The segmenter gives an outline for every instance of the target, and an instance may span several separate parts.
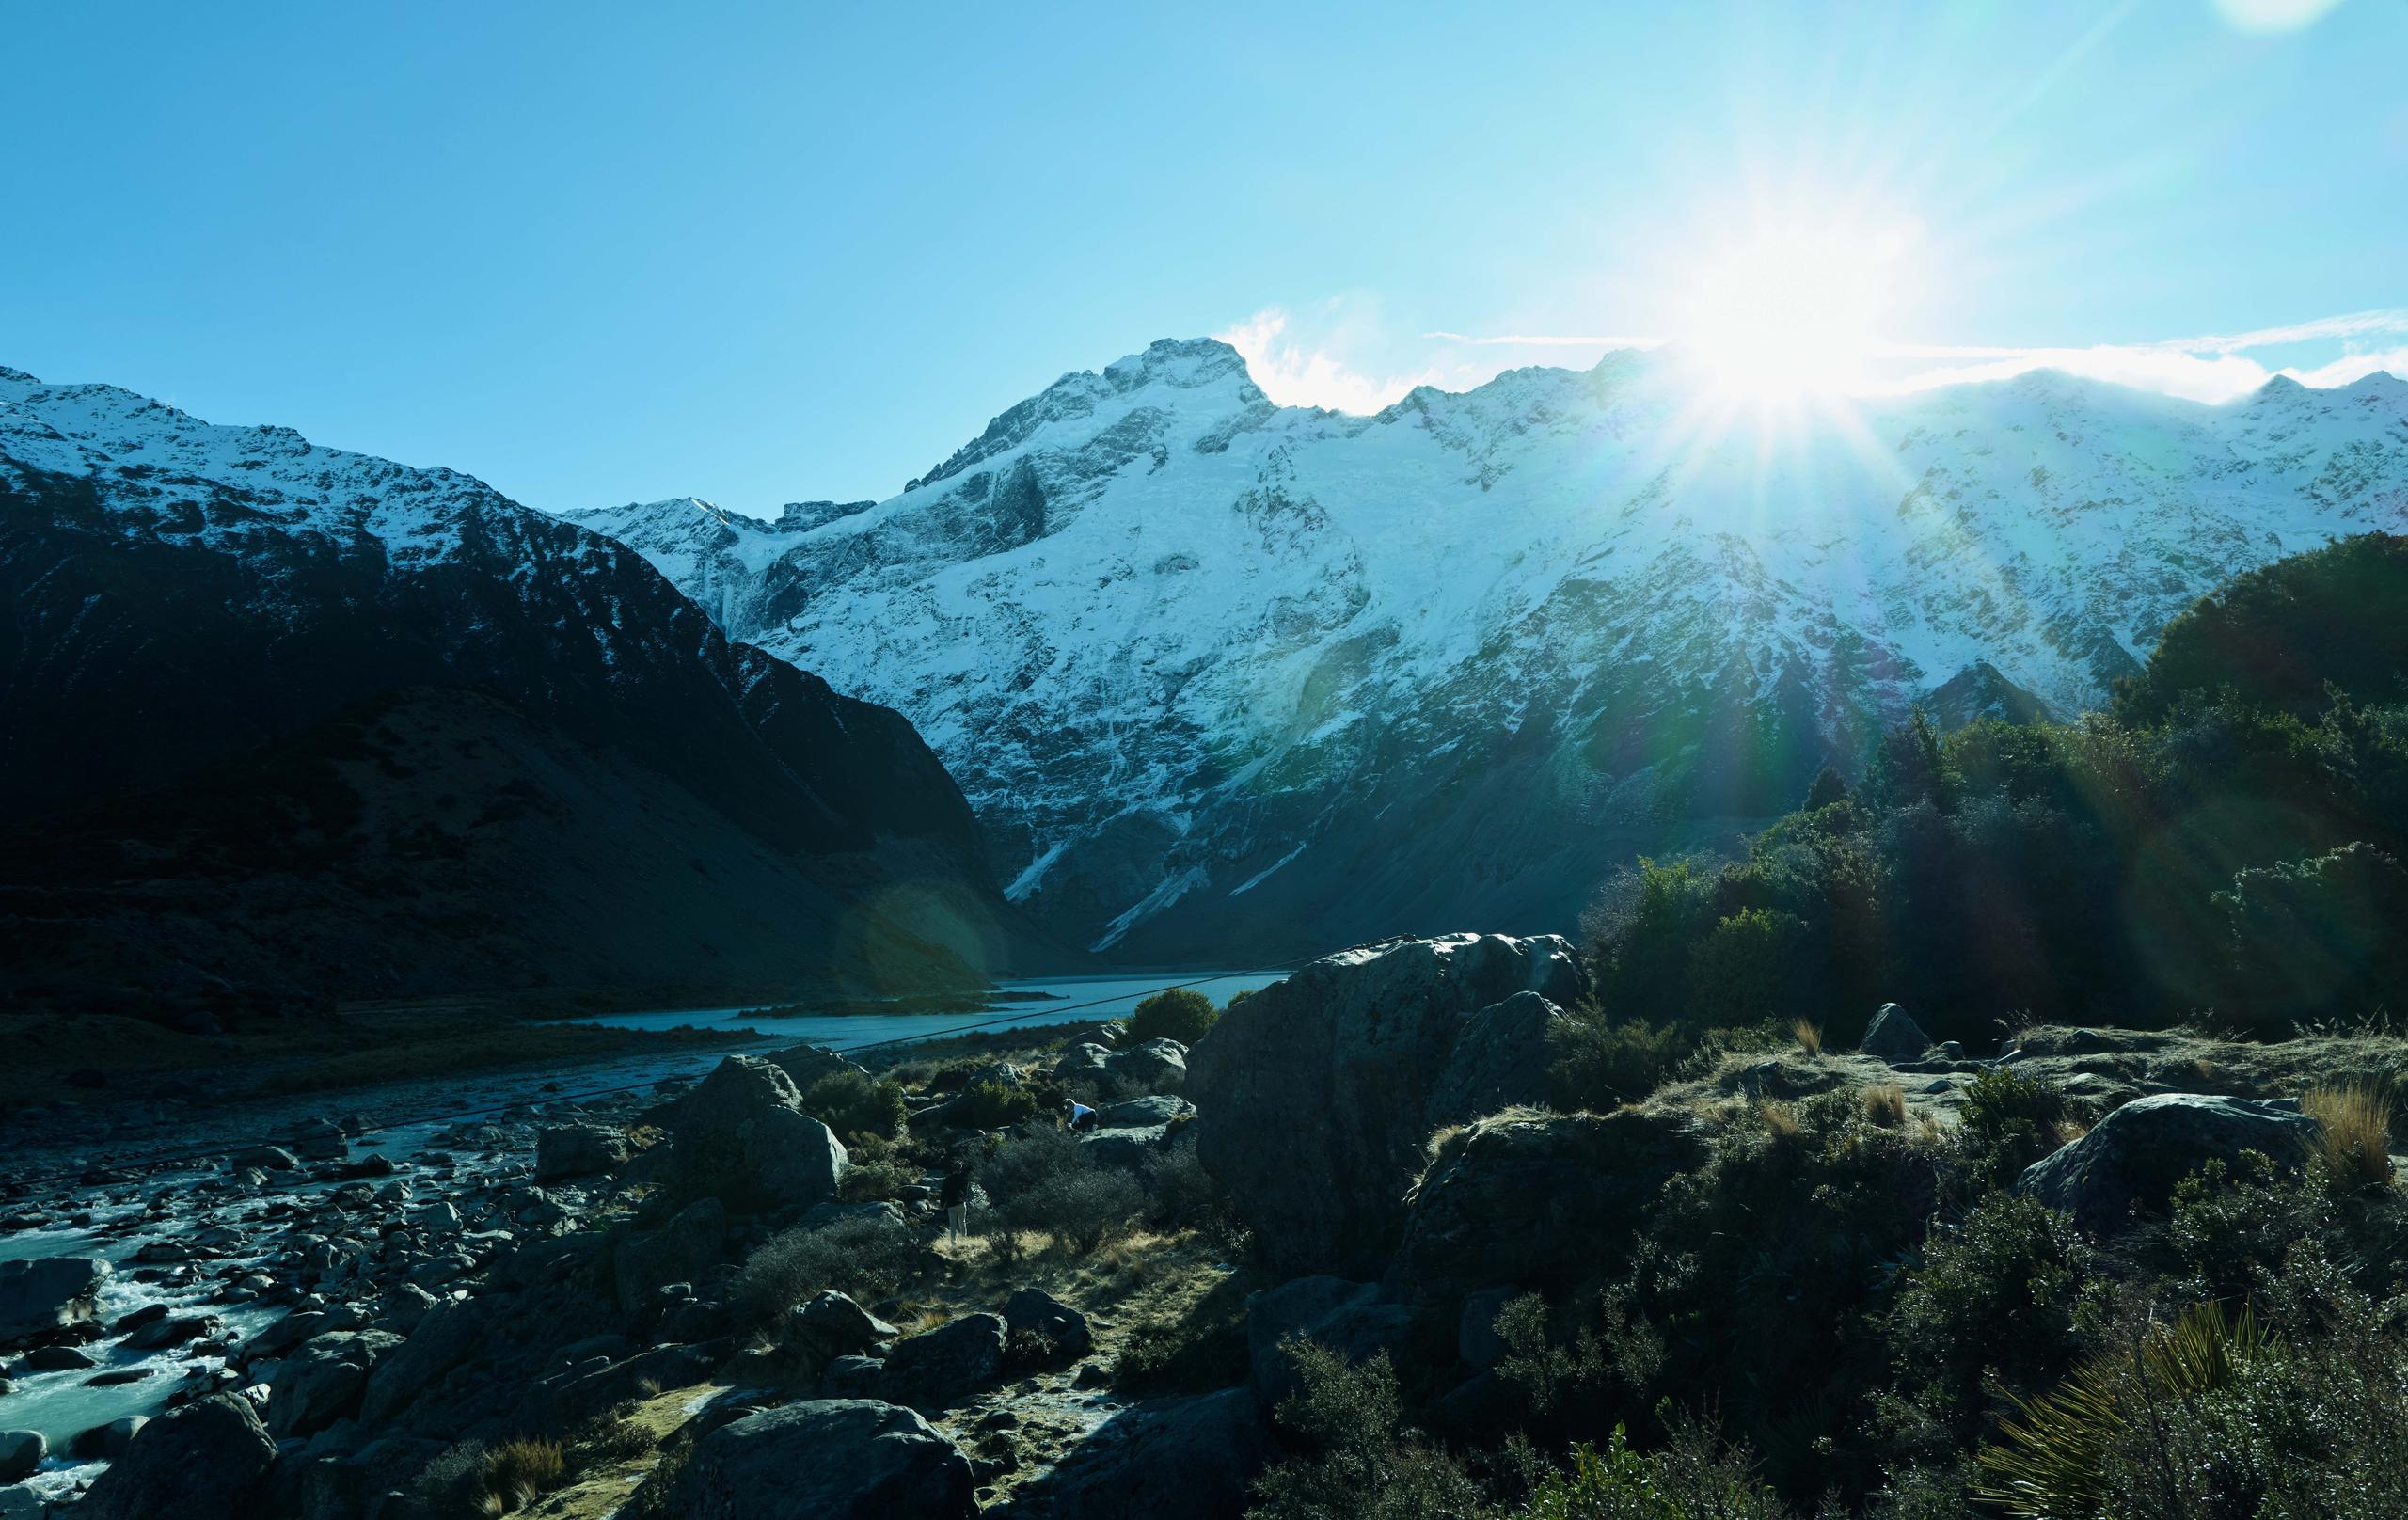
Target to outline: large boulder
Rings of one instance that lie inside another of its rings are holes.
[[[535,1180],[539,1183],[610,1172],[629,1159],[624,1133],[615,1127],[582,1121],[546,1127],[537,1132]]]
[[[656,1301],[659,1289],[673,1282],[698,1282],[717,1266],[725,1249],[727,1231],[726,1211],[716,1197],[702,1197],[656,1228],[631,1237],[619,1243],[612,1263],[618,1301],[622,1309],[632,1314]]]
[[[304,1343],[279,1366],[273,1380],[268,1403],[268,1428],[278,1437],[310,1435],[356,1410],[376,1361],[404,1343],[402,1338],[388,1332],[367,1330],[325,1334]]]
[[[1427,1303],[1456,1298],[1480,1288],[1567,1286],[1592,1275],[1626,1244],[1670,1177],[1704,1162],[1707,1143],[1693,1122],[1680,1114],[1624,1108],[1608,1116],[1499,1114],[1448,1138],[1411,1195],[1409,1216],[1386,1280],[1389,1297]]]
[[[72,1257],[55,1257],[27,1260],[0,1261],[0,1344],[45,1336],[94,1318],[99,1290],[113,1270],[104,1259]]]
[[[0,1483],[14,1483],[34,1474],[49,1452],[48,1441],[40,1433],[30,1430],[0,1430]]]
[[[1092,1347],[1092,1335],[1087,1320],[1081,1312],[1036,1287],[1024,1287],[1015,1291],[1006,1303],[1004,1315],[1008,1330],[1040,1335],[1069,1356],[1084,1356]]]
[[[79,1520],[151,1520],[171,1515],[181,1520],[243,1520],[260,1513],[259,1490],[277,1450],[249,1400],[223,1393],[168,1412],[145,1423],[72,1511]]]
[[[1025,1520],[1219,1520],[1246,1512],[1252,1483],[1270,1459],[1273,1449],[1268,1423],[1249,1388],[1235,1387],[1201,1396],[1141,1403],[1112,1416],[1052,1470],[1026,1488],[1007,1508],[988,1514]]]
[[[799,1092],[807,1092],[813,1085],[826,1077],[842,1072],[867,1074],[866,1069],[824,1047],[804,1044],[770,1053],[766,1059],[786,1072]]]
[[[864,1310],[849,1295],[828,1290],[790,1310],[786,1318],[786,1339],[807,1348],[824,1361],[863,1353],[898,1336],[897,1328]]]
[[[1571,946],[1560,938],[1461,934],[1386,942],[1326,957],[1233,1006],[1191,1054],[1186,1091],[1200,1112],[1194,1125],[1200,1161],[1224,1182],[1275,1268],[1288,1275],[1323,1271],[1372,1275],[1386,1259],[1402,1224],[1404,1194],[1422,1166],[1426,1141],[1434,1127],[1475,1117],[1479,1109],[1543,1101],[1546,1023],[1536,1003],[1491,1012],[1524,992],[1556,1005],[1586,997],[1587,976]]]
[[[425,1312],[401,1347],[377,1361],[369,1375],[361,1399],[360,1417],[365,1425],[383,1425],[434,1382],[471,1356],[490,1328],[495,1314],[490,1298],[472,1297],[461,1300],[443,1300]]]
[[[1248,1302],[1246,1330],[1250,1365],[1249,1385],[1266,1413],[1301,1388],[1301,1378],[1288,1346],[1291,1338],[1307,1340],[1360,1365],[1386,1351],[1396,1363],[1405,1361],[1408,1345],[1422,1322],[1415,1309],[1403,1305],[1378,1302],[1378,1286],[1328,1276],[1307,1276],[1259,1292]]]
[[[885,1520],[905,1515],[937,1520],[969,1520],[977,1513],[970,1463],[957,1448],[912,1411],[871,1401],[836,1400],[795,1403],[737,1418],[702,1438],[669,1484],[666,1512],[677,1520]]]
[[[1886,1003],[1878,1009],[1860,1043],[1859,1051],[1893,1065],[1920,1059],[1932,1043],[1924,1030],[1896,1003]]]
[[[717,1196],[733,1209],[779,1211],[805,1209],[834,1196],[848,1164],[847,1151],[826,1124],[801,1111],[800,1092],[786,1070],[766,1059],[731,1055],[675,1106],[668,1170],[671,1186],[696,1195]]]
[[[2141,1098],[2111,1112],[2080,1139],[2026,1168],[2016,1188],[2070,1214],[2083,1228],[2107,1233],[2126,1223],[2133,1207],[2162,1208],[2178,1181],[2212,1159],[2230,1164],[2243,1150],[2258,1150],[2289,1168],[2297,1168],[2318,1132],[2317,1122],[2289,1106],[2222,1097],[2178,1093]]]
[[[1089,1040],[1073,1044],[1055,1061],[1054,1077],[1084,1091],[1133,1093],[1157,1096],[1180,1093],[1188,1077],[1190,1053],[1186,1046],[1167,1038],[1158,1038],[1120,1051]]]
[[[1007,1337],[1007,1322],[995,1314],[978,1313],[958,1317],[933,1330],[896,1341],[886,1359],[880,1385],[884,1397],[927,1413],[945,1408],[994,1383],[1002,1371]]]

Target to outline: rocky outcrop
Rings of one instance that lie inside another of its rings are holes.
[[[1119,1093],[1149,1095],[1177,1094],[1183,1089],[1188,1074],[1188,1049],[1178,1041],[1158,1037],[1120,1051],[1090,1040],[1073,1044],[1055,1061],[1055,1079],[1084,1093],[1110,1095]]]
[[[537,1136],[534,1180],[541,1183],[610,1172],[629,1159],[625,1136],[617,1128],[584,1121],[542,1128]]]
[[[0,1430],[0,1484],[16,1482],[32,1475],[49,1451],[49,1443],[40,1433],[30,1430]]]
[[[1002,1316],[981,1313],[960,1316],[933,1330],[897,1341],[886,1359],[880,1386],[883,1397],[927,1413],[943,1409],[992,1384],[1002,1371],[1008,1328]]]
[[[1476,1116],[1464,1106],[1540,1101],[1545,1066],[1543,1003],[1563,1004],[1587,995],[1586,975],[1570,945],[1559,938],[1461,934],[1381,943],[1325,957],[1233,1006],[1192,1054],[1186,1091],[1200,1112],[1193,1126],[1201,1161],[1225,1183],[1274,1264],[1283,1272],[1347,1271],[1365,1276],[1381,1269],[1403,1222],[1403,1196],[1423,1164],[1425,1144],[1434,1127]],[[1539,998],[1497,1008],[1524,992]]]
[[[1385,1352],[1399,1361],[1419,1325],[1419,1315],[1407,1305],[1379,1302],[1378,1285],[1328,1276],[1307,1276],[1258,1292],[1247,1304],[1246,1334],[1249,1357],[1249,1385],[1266,1414],[1301,1388],[1301,1379],[1289,1345],[1291,1338],[1307,1340],[1345,1356],[1350,1363],[1361,1364]]]
[[[55,1257],[24,1261],[0,1261],[0,1344],[51,1335],[69,1326],[90,1321],[94,1315],[99,1289],[112,1272],[108,1262],[95,1258]]]
[[[1123,1520],[1141,1515],[1150,1520],[1225,1520],[1247,1510],[1250,1485],[1273,1455],[1270,1430],[1252,1392],[1244,1386],[1200,1396],[1143,1403],[1112,1416],[1053,1471],[1027,1487],[1006,1509],[988,1512],[1010,1520]]]
[[[309,1340],[286,1359],[272,1381],[267,1417],[267,1428],[278,1437],[309,1435],[356,1410],[375,1362],[403,1343],[403,1338],[386,1331],[368,1330],[323,1335]]]
[[[1879,1008],[1860,1043],[1860,1051],[1892,1064],[1918,1060],[1932,1044],[1927,1035],[1896,1003],[1887,1003]]]
[[[2243,1150],[2257,1150],[2295,1170],[2317,1132],[2317,1122],[2297,1111],[2296,1103],[2265,1102],[2188,1094],[2164,1094],[2136,1100],[2110,1113],[2080,1139],[2026,1168],[2016,1188],[2070,1214],[2083,1228],[2106,1233],[2126,1225],[2133,1210],[2162,1208],[2177,1182],[2210,1160],[2230,1164]]]
[[[78,1520],[152,1520],[171,1514],[181,1520],[246,1520],[261,1512],[257,1500],[260,1486],[277,1452],[250,1401],[236,1395],[217,1395],[171,1411],[145,1424],[73,1510]]]
[[[1390,1296],[1423,1302],[1444,1301],[1486,1286],[1561,1286],[1593,1274],[1625,1245],[1670,1176],[1703,1163],[1707,1143],[1690,1119],[1680,1114],[1625,1108],[1611,1115],[1500,1115],[1480,1122],[1446,1142],[1412,1194],[1408,1219],[1386,1282]]]
[[[678,1103],[672,1134],[668,1181],[672,1188],[692,1195],[717,1197],[733,1210],[780,1211],[805,1209],[833,1197],[848,1164],[846,1149],[823,1122],[804,1113],[793,1079],[779,1065],[752,1056],[730,1056]]]
[[[976,1514],[972,1469],[964,1454],[912,1411],[871,1401],[813,1401],[747,1415],[704,1436],[668,1486],[666,1512],[678,1520],[741,1520],[787,1515],[825,1520],[889,1520],[905,1515],[938,1520],[969,1520]]]
[[[1009,1331],[1041,1335],[1063,1354],[1072,1357],[1085,1355],[1093,1344],[1088,1321],[1076,1308],[1034,1287],[1017,1290],[1006,1304],[1004,1317]]]
[[[670,1283],[697,1281],[719,1262],[726,1245],[726,1211],[716,1197],[703,1197],[658,1227],[623,1241],[614,1254],[613,1266],[617,1297],[621,1309],[633,1314],[654,1302],[658,1290]]]

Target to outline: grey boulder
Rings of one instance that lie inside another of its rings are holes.
[[[171,1514],[181,1520],[236,1520],[261,1512],[258,1490],[277,1451],[250,1401],[237,1395],[220,1394],[171,1411],[145,1423],[73,1510],[78,1520],[151,1520]]]
[[[960,1316],[933,1330],[897,1341],[887,1357],[879,1386],[887,1399],[925,1412],[943,1409],[994,1383],[1002,1371],[1008,1327],[1002,1316],[981,1313]]]
[[[535,1180],[539,1183],[610,1172],[627,1161],[628,1151],[623,1133],[616,1128],[585,1121],[547,1127],[537,1132]]]
[[[49,1452],[48,1441],[41,1433],[29,1430],[0,1430],[0,1483],[14,1483],[32,1475]]]
[[[1141,1403],[1112,1416],[1049,1473],[1029,1485],[1008,1509],[1012,1520],[1217,1520],[1247,1511],[1251,1485],[1273,1454],[1269,1425],[1249,1388],[1235,1387],[1201,1396]]]
[[[1196,1103],[1197,1157],[1221,1180],[1280,1273],[1376,1273],[1404,1223],[1404,1195],[1424,1165],[1426,1142],[1434,1127],[1474,1116],[1470,1110],[1544,1101],[1547,1008],[1584,999],[1587,974],[1572,947],[1561,938],[1457,934],[1364,946],[1318,960],[1232,1007],[1191,1054],[1185,1094]]]
[[[355,1411],[377,1360],[403,1344],[403,1338],[388,1332],[368,1330],[331,1333],[310,1339],[283,1362],[272,1382],[268,1408],[268,1428],[278,1437],[309,1435]]]
[[[0,1343],[39,1337],[94,1318],[99,1288],[111,1273],[110,1263],[95,1258],[55,1257],[26,1260],[0,1262]]]
[[[1927,1035],[1897,1004],[1888,1002],[1879,1008],[1860,1042],[1859,1051],[1891,1064],[1920,1059],[1932,1044]]]
[[[848,1163],[846,1150],[826,1124],[801,1111],[800,1092],[786,1070],[769,1061],[749,1056],[730,1056],[676,1105],[669,1160],[671,1185],[695,1195],[718,1196],[734,1210],[802,1210],[833,1197]]]
[[[666,1512],[679,1520],[883,1520],[905,1515],[941,1520],[968,1520],[976,1513],[972,1469],[960,1450],[911,1410],[870,1401],[832,1400],[800,1402],[742,1417],[702,1437],[668,1486]]]
[[[2081,1138],[2025,1169],[2016,1189],[2069,1214],[2085,1229],[2106,1233],[2125,1224],[2134,1207],[2162,1208],[2178,1181],[2211,1160],[2230,1164],[2243,1150],[2258,1150],[2290,1170],[2301,1166],[2305,1146],[2318,1135],[2318,1122],[2289,1106],[2227,1098],[2178,1093],[2141,1098],[2114,1110]]]

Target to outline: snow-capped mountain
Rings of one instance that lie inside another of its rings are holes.
[[[2408,520],[2408,385],[2383,374],[2331,392],[2279,380],[2247,401],[2214,408],[2050,373],[1767,419],[1715,404],[1661,355],[1610,354],[1592,371],[1519,370],[1463,395],[1422,389],[1372,418],[1273,405],[1226,344],[1173,341],[1051,386],[886,502],[795,508],[773,525],[682,499],[576,515],[658,564],[730,631],[909,715],[949,767],[985,824],[1008,893],[1077,941],[1137,958],[1285,948],[1466,924],[1556,929],[1614,860],[1783,810],[1824,757],[1854,762],[1868,736],[1925,697],[1956,713],[2083,710],[2137,664],[2165,622],[2225,577],[2340,534]]]
[[[992,895],[978,830],[959,792],[905,720],[728,637],[640,557],[616,542],[519,506],[470,477],[316,447],[288,429],[217,427],[114,386],[52,386],[0,369],[0,782],[13,813],[1,889],[37,893],[44,922],[83,926],[41,951],[55,963],[90,949],[99,980],[129,934],[177,965],[227,966],[227,975],[293,972],[306,938],[324,952],[305,989],[416,990],[489,986],[767,987],[858,969],[883,910],[911,895],[923,911],[889,939],[961,978],[979,946],[940,927],[946,911],[985,929],[1018,916]],[[279,928],[237,910],[281,895]],[[135,983],[157,970],[143,951],[115,962]],[[130,910],[128,892],[151,894],[157,911]]]

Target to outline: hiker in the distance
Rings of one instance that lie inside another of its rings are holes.
[[[972,1168],[966,1156],[957,1151],[951,1158],[942,1184],[941,1200],[944,1212],[949,1243],[958,1244],[966,1234]]]
[[[1071,1099],[1066,1099],[1064,1102],[1064,1116],[1066,1127],[1074,1133],[1091,1130],[1095,1127],[1096,1109]]]

